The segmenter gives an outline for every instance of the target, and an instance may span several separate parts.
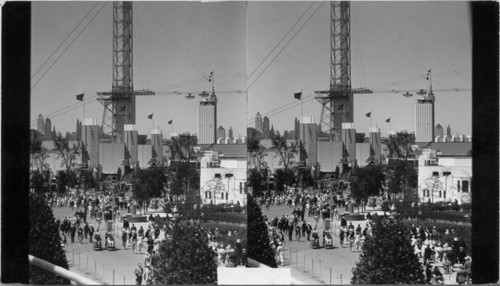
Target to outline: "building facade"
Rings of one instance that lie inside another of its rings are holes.
[[[255,129],[260,132],[262,131],[263,127],[262,117],[260,113],[258,111],[255,118]]]
[[[226,137],[226,133],[224,127],[220,126],[219,127],[217,130],[217,139],[221,138],[225,138]]]
[[[417,99],[416,110],[416,115],[415,138],[416,142],[430,142],[434,141],[435,136],[434,135],[434,97],[431,91],[428,95],[421,99]]]
[[[463,155],[449,156],[441,156],[437,150],[429,149],[422,149],[422,153],[419,157],[418,178],[418,195],[419,201],[436,203],[437,202],[462,204],[471,202],[472,192],[471,188],[472,170],[472,157]]]
[[[45,127],[44,120],[42,115],[40,113],[37,119],[37,131],[43,134],[46,134],[44,133]],[[49,130],[50,132],[50,129]]]
[[[263,117],[262,128],[263,138],[269,138],[270,126],[270,122],[268,117],[266,116]]]
[[[51,119],[46,117],[44,125],[45,135],[45,139],[47,140],[51,140],[52,138],[52,134],[51,129],[52,131]]]
[[[216,144],[217,128],[216,126],[217,122],[217,100],[214,94],[210,98],[203,101],[200,101],[200,105],[198,107],[198,130],[197,134],[198,138],[198,144]]]
[[[439,124],[437,124],[435,128],[435,132],[434,136],[437,137],[443,138],[444,134],[444,128]]]
[[[246,144],[234,144],[230,145],[218,145],[214,146],[214,150],[205,151],[201,160],[200,179],[200,195],[203,204],[219,204],[246,205],[246,195],[245,187],[247,179],[247,161]]]

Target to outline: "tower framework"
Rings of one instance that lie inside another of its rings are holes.
[[[321,91],[316,91],[316,99],[322,104],[322,109],[319,124],[319,132],[322,137],[326,137],[331,140],[337,141],[341,140],[342,123],[353,121],[353,91],[351,87],[350,48],[350,3],[347,1],[332,1],[330,7],[331,11],[330,28],[330,86],[329,90]]]
[[[136,95],[153,95],[154,93],[147,91],[134,91],[133,84],[133,15],[132,2],[124,1],[113,2],[113,60],[112,83],[112,88],[111,92],[98,92],[98,98],[104,107],[102,122],[102,130],[105,135],[111,136],[114,142],[123,142],[124,137],[123,133],[125,124],[135,124],[136,120]]]

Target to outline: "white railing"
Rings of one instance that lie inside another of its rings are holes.
[[[36,266],[46,270],[57,275],[75,282],[78,285],[101,285],[103,284],[90,279],[83,276],[79,275],[64,268],[53,264],[41,259],[35,257],[29,254],[29,263]]]

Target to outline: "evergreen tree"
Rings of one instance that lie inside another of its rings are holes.
[[[248,212],[247,216],[248,226],[247,232],[248,248],[248,257],[253,259],[270,267],[277,268],[277,264],[275,259],[274,252],[270,246],[270,239],[269,239],[267,226],[265,222],[260,208],[251,195],[248,195],[247,202],[247,206]]]
[[[59,236],[59,231],[54,219],[53,213],[50,207],[47,205],[43,195],[38,195],[34,193],[30,193],[29,200],[30,227],[29,238],[29,254],[61,267],[68,269],[68,264],[65,253],[61,245],[61,240]],[[70,281],[57,275],[36,266],[30,266],[30,284],[47,285],[69,285]]]
[[[373,236],[367,237],[362,249],[362,253],[359,260],[353,270],[352,284],[425,284],[425,278],[419,261],[408,238],[409,230],[408,226],[398,221],[394,221],[391,219],[385,219],[374,225],[373,232]]]
[[[159,285],[176,284],[216,284],[217,280],[217,265],[214,257],[216,254],[209,246],[207,231],[199,226],[185,225],[177,223],[173,229],[171,238],[161,243],[158,253],[152,256],[151,264],[152,268],[151,272],[152,276],[153,284]]]

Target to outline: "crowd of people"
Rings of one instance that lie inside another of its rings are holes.
[[[268,227],[271,246],[275,252],[277,264],[283,264],[283,247],[286,241],[291,242],[308,241],[321,238],[317,230],[320,221],[331,217],[340,220],[338,235],[342,247],[348,246],[353,251],[361,251],[363,245],[366,238],[372,235],[373,221],[380,219],[376,212],[373,216],[369,213],[365,215],[366,223],[363,228],[359,223],[356,227],[352,222],[348,224],[344,216],[340,215],[346,205],[346,201],[340,196],[334,196],[329,193],[310,189],[303,191],[294,189],[280,195],[276,194],[259,199],[263,209],[268,210],[273,205],[287,205],[291,210],[291,215],[283,214],[281,218],[275,217],[271,219],[265,217]],[[408,238],[409,242],[422,263],[422,270],[425,274],[427,282],[433,284],[443,284],[443,276],[440,269],[458,269],[456,283],[461,284],[470,283],[472,278],[471,273],[471,259],[467,254],[467,247],[464,238],[459,238],[453,229],[448,229],[443,233],[438,233],[436,227],[429,227],[412,225]],[[325,229],[323,235],[323,246],[326,240],[331,239],[331,232]],[[305,216],[309,217],[306,222]]]

